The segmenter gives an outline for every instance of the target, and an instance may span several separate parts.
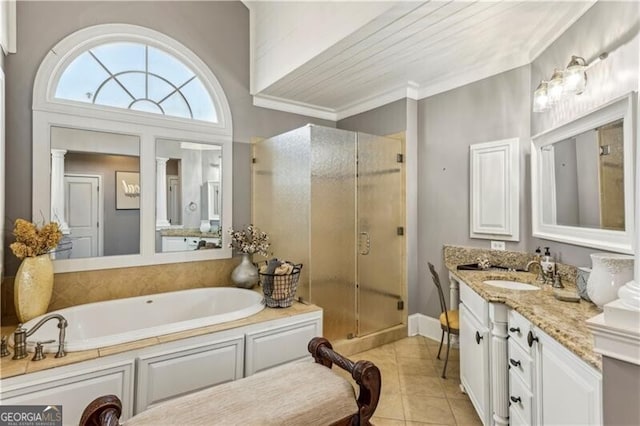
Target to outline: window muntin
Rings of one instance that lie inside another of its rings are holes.
[[[117,42],[103,44],[92,48],[77,56],[62,73],[55,91],[55,98],[164,115],[218,123],[217,112],[210,95],[198,76],[181,61],[161,49],[145,44],[129,42]]]

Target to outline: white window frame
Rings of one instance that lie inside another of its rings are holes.
[[[222,147],[222,206],[223,226],[229,229],[232,225],[232,122],[230,108],[225,94],[218,80],[205,63],[186,47],[177,41],[159,32],[143,27],[125,24],[104,24],[82,29],[68,36],[53,47],[41,63],[34,82],[33,103],[33,162],[32,213],[34,220],[50,220],[50,141],[51,127],[64,127],[139,136],[140,142],[141,209],[140,220],[140,254],[76,259],[62,259],[54,261],[54,272],[81,271],[158,264],[230,258],[232,254],[227,233],[222,234],[222,249],[183,252],[155,253],[156,163],[155,159],[156,139],[162,138],[218,145]],[[70,62],[87,49],[101,44],[122,41],[136,42],[150,45],[165,51],[179,59],[195,73],[209,92],[217,112],[218,123],[208,122],[84,103],[55,98],[55,90],[60,76]]]

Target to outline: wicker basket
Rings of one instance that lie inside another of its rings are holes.
[[[301,269],[303,264],[295,264],[291,273],[286,275],[269,274],[260,272],[260,285],[262,286],[266,305],[269,307],[290,307],[295,297]]]

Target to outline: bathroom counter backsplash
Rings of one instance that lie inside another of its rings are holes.
[[[316,311],[322,309],[314,305],[295,302],[290,308],[282,309],[265,309],[254,315],[238,320],[198,328],[184,331],[101,348],[74,352],[68,352],[64,358],[55,358],[53,354],[48,354],[46,359],[38,361],[30,361],[34,353],[30,352],[28,357],[18,360],[12,360],[10,356],[0,358],[0,378],[3,379],[15,376],[67,365],[79,362],[129,351],[159,344],[249,325]],[[7,325],[3,324],[0,330],[3,336],[12,334],[16,327],[15,323]],[[8,348],[13,355],[13,347]]]
[[[459,279],[467,284],[477,293],[487,301],[495,303],[503,303],[518,312],[539,328],[589,364],[601,371],[602,367],[601,356],[593,351],[593,337],[586,325],[586,320],[603,312],[592,303],[582,300],[578,303],[560,301],[554,297],[552,285],[541,285],[536,282],[536,274],[523,272],[491,271],[462,271],[456,270],[456,265],[448,266],[449,271]],[[483,284],[483,281],[492,279],[509,280],[524,282],[540,286],[542,290],[536,291],[523,291],[504,289]],[[565,287],[569,289],[576,284],[565,283]]]
[[[458,265],[473,264],[478,262],[478,258],[486,258],[491,265],[517,269],[522,269],[526,266],[528,262],[534,260],[535,256],[533,253],[510,251],[491,250],[483,248],[468,247],[451,245],[445,245],[443,249],[444,251],[444,259],[446,267],[451,270],[455,270]],[[569,265],[556,262],[557,270],[561,277],[562,281],[565,286],[569,284],[575,287],[577,276],[577,269],[574,265]]]

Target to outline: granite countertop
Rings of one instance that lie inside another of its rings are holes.
[[[261,322],[279,319],[317,311],[322,309],[315,305],[296,302],[289,308],[266,308],[251,316],[237,320],[159,336],[111,346],[83,351],[69,352],[62,358],[56,358],[50,352],[44,360],[30,361],[34,354],[30,351],[28,357],[18,360],[12,360],[13,348],[9,348],[12,355],[0,358],[0,375],[1,379],[53,368],[142,348],[168,342],[254,324]],[[0,329],[3,336],[11,334],[17,328],[15,324],[7,325],[3,324]]]
[[[159,232],[161,236],[187,237],[206,238],[220,238],[220,235],[216,232],[202,232],[198,229],[194,228],[171,228],[167,229],[163,229]]]
[[[602,367],[601,355],[594,352],[592,334],[586,325],[586,320],[599,314],[603,311],[592,303],[581,299],[579,303],[560,301],[553,296],[553,288],[549,285],[541,285],[536,282],[536,274],[525,272],[487,271],[468,271],[458,270],[452,265],[447,265],[450,272],[460,280],[464,282],[477,293],[486,300],[493,303],[503,303],[516,311],[590,365],[601,371]],[[528,283],[541,287],[541,291],[520,291],[499,288],[483,284],[483,280],[504,279]],[[575,289],[575,284],[571,282],[564,282],[565,290]]]

